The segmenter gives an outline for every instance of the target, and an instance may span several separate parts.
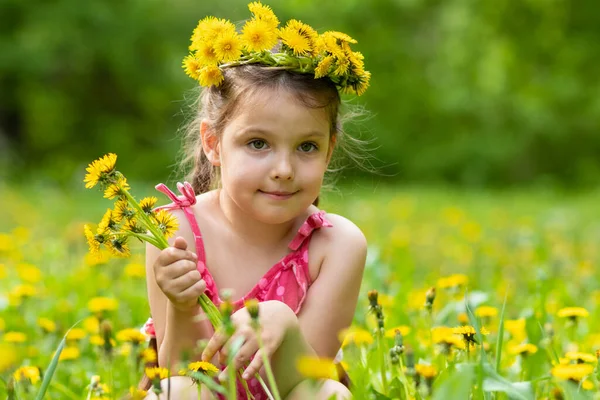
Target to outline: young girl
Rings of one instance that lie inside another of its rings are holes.
[[[296,370],[296,358],[306,355],[334,358],[340,347],[338,333],[352,323],[366,257],[366,240],[360,230],[346,218],[319,210],[316,206],[326,170],[336,144],[342,139],[339,125],[340,89],[362,93],[368,83],[368,73],[362,69],[362,56],[348,49],[353,38],[335,31],[319,36],[309,26],[293,20],[275,32],[278,46],[265,42],[260,50],[245,33],[255,24],[273,28],[280,24],[270,9],[259,3],[251,3],[253,18],[247,22],[240,40],[237,58],[220,56],[229,28],[227,21],[208,18],[201,21],[192,38],[192,54],[186,60],[186,70],[206,87],[201,94],[199,112],[188,133],[188,158],[194,165],[187,184],[178,184],[181,195],[177,196],[163,185],[156,186],[174,201],[168,207],[179,220],[179,228],[169,248],[161,251],[149,244],[146,259],[148,292],[160,367],[175,367],[186,353],[193,359],[225,364],[229,344],[241,335],[243,343],[235,358],[234,369],[244,368],[243,376],[256,400],[266,399],[265,393],[253,377],[263,366],[244,300],[258,298],[263,350],[270,360],[280,394],[286,399],[308,399],[308,385]],[[234,337],[213,331],[197,303],[198,296],[205,292],[216,305],[221,304],[220,291],[225,288],[232,289]],[[199,398],[190,378],[171,377],[169,390],[173,399]],[[349,398],[350,392],[340,383],[329,379],[320,386],[318,398]],[[310,47],[302,53],[299,40],[294,41],[293,32],[306,39]],[[193,352],[199,339],[209,339],[201,355]],[[211,47],[217,63],[209,63],[207,46]],[[238,398],[247,398],[238,382]],[[204,390],[201,399],[214,398]],[[308,69],[302,59],[312,62]]]

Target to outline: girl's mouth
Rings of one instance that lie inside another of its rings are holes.
[[[264,194],[270,198],[276,200],[286,200],[290,198],[295,194],[298,192],[292,192],[274,191],[270,192],[259,190],[260,193]]]

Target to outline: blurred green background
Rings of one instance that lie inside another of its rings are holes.
[[[347,127],[350,133],[373,141],[370,153],[378,170],[377,179],[404,182],[443,182],[471,186],[518,186],[535,184],[568,187],[590,187],[600,182],[600,77],[598,73],[600,21],[597,0],[504,0],[484,1],[462,0],[355,0],[333,1],[295,0],[268,2],[282,22],[296,17],[319,30],[342,30],[359,40],[354,49],[363,52],[372,77],[371,87],[363,97],[348,100],[369,110],[370,116]],[[118,152],[120,169],[131,179],[161,181],[181,179],[172,173],[179,147],[177,131],[185,119],[195,83],[181,70],[181,59],[186,55],[189,37],[198,20],[209,14],[239,22],[249,17],[246,1],[136,0],[46,1],[0,0],[0,178],[15,182],[34,176],[66,185],[81,184],[86,164],[107,152]],[[369,174],[357,169],[349,169],[345,176]]]

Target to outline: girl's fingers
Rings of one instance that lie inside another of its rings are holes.
[[[185,273],[181,276],[174,278],[171,283],[173,288],[181,292],[182,292],[194,285],[198,282],[202,280],[201,275],[198,270],[193,270]]]
[[[233,366],[236,371],[240,368],[244,367],[250,360],[253,354],[257,351],[258,347],[258,343],[255,337],[246,337],[245,341],[241,346],[238,351],[233,358]],[[221,364],[228,364],[228,355],[231,350],[231,346],[239,339],[240,335],[236,336],[232,336],[228,341],[223,347],[220,353],[220,360]]]
[[[254,357],[248,366],[242,374],[242,378],[246,380],[250,379],[254,375],[259,372],[263,365],[263,353],[266,353],[268,358],[269,355],[264,348],[260,348],[256,353]]]
[[[223,344],[227,341],[228,337],[223,330],[219,329],[213,335],[206,346],[201,356],[202,361],[210,361],[219,349],[223,348]]]

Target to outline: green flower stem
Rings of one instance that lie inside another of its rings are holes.
[[[220,312],[213,302],[209,299],[207,295],[203,293],[198,299],[198,303],[202,309],[208,317],[212,325],[215,330],[221,327],[223,324]]]
[[[383,338],[383,334],[380,329],[378,329],[377,338],[377,344],[380,362],[381,373],[382,383],[385,396],[388,394],[388,387],[386,369],[385,351]]]
[[[263,351],[261,351],[261,354],[267,377],[270,386],[275,400],[281,400],[281,397],[278,391],[274,377],[269,360],[266,353]],[[260,333],[260,327],[256,326],[255,328],[257,340],[258,341],[259,349],[263,349],[264,347]]]
[[[153,245],[158,248],[159,248],[160,244],[156,239],[155,237],[150,235],[137,233],[135,232],[127,231],[126,234],[134,237],[140,240],[145,241]]]
[[[126,190],[123,190],[124,195],[128,202],[136,211],[139,218],[143,221],[147,228],[158,241],[159,245],[161,245],[157,247],[162,250],[170,246],[169,245],[163,234],[150,219],[130,193]]]
[[[228,368],[228,389],[229,394],[228,399],[236,400],[237,398],[237,388],[236,381],[237,383],[236,375],[236,371],[232,368]]]

